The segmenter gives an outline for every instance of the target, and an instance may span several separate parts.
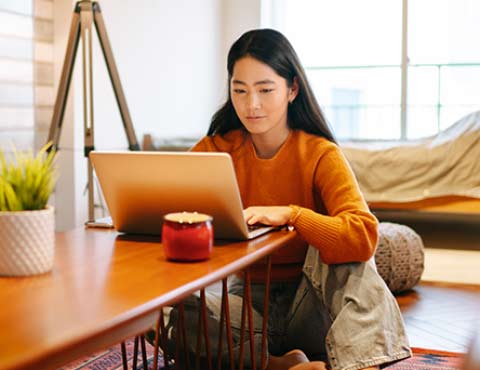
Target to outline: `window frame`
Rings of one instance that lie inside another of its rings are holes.
[[[401,59],[399,64],[357,65],[327,66],[305,66],[306,72],[317,70],[360,69],[379,68],[400,68],[401,77],[400,106],[400,138],[396,139],[370,138],[357,138],[353,137],[345,139],[345,141],[366,142],[378,141],[379,142],[397,142],[417,140],[425,137],[413,138],[408,138],[408,112],[409,108],[408,99],[408,90],[409,68],[422,67],[435,67],[439,70],[437,74],[438,92],[436,102],[436,121],[437,133],[441,131],[441,111],[444,106],[441,102],[441,89],[442,83],[441,70],[445,67],[480,67],[480,62],[450,63],[417,63],[413,64],[409,63],[408,48],[408,27],[409,15],[408,10],[409,0],[402,0],[401,52]],[[281,26],[281,18],[275,5],[282,5],[283,0],[261,0],[261,22],[262,26],[272,26],[277,27]]]

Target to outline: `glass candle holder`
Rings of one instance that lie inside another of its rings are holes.
[[[175,261],[197,261],[209,259],[213,246],[213,229],[212,222],[213,218],[209,215],[193,212],[181,212],[177,213],[170,213],[164,216],[162,231],[162,242],[167,259]]]

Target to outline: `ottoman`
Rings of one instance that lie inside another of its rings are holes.
[[[375,255],[375,260],[378,272],[383,279],[390,290],[394,293],[401,292],[410,289],[418,283],[424,270],[424,247],[422,239],[414,230],[407,226],[399,224],[387,222],[380,222],[378,228],[379,234],[379,238]]]

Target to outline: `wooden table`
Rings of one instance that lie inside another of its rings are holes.
[[[101,230],[85,230],[81,228],[69,232],[57,234],[55,264],[51,273],[33,277],[23,278],[0,277],[0,370],[11,369],[53,369],[79,357],[119,342],[150,328],[157,318],[159,308],[181,299],[195,291],[216,282],[266,256],[282,246],[295,237],[295,232],[281,231],[273,232],[248,242],[228,243],[216,243],[211,259],[205,262],[189,263],[176,263],[166,261],[159,238],[121,235],[113,231]]]

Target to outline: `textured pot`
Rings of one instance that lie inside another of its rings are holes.
[[[44,273],[49,271],[53,268],[55,243],[54,226],[54,208],[50,206],[43,210],[11,212],[0,212],[0,275],[5,276],[26,276]]]

